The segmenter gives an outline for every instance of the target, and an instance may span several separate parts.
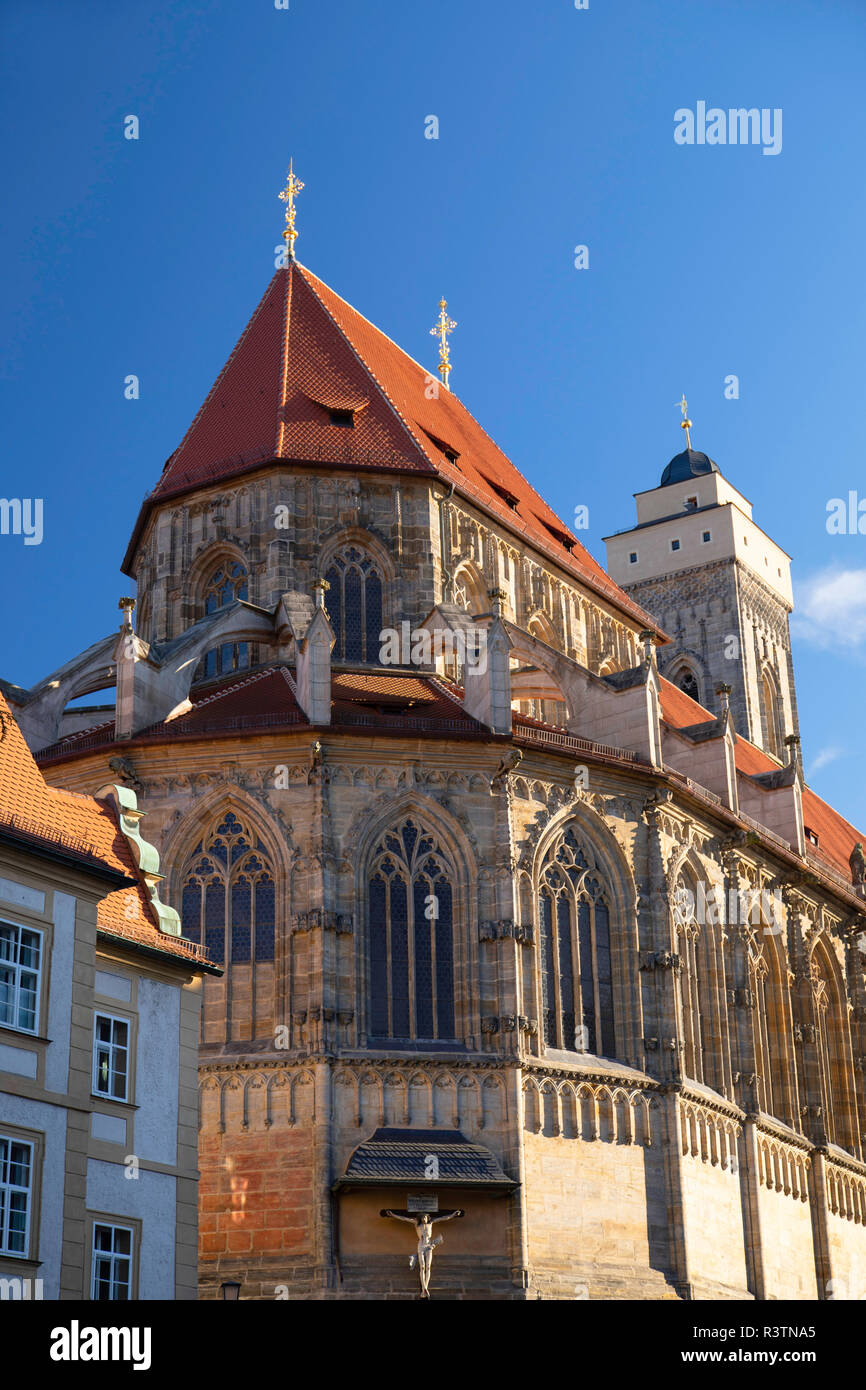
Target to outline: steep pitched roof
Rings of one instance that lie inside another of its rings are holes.
[[[227,362],[143,508],[124,563],[126,570],[146,516],[159,501],[281,461],[429,475],[454,489],[636,621],[659,632],[656,623],[618,587],[450,390],[306,268],[295,262],[277,271]],[[351,429],[333,421],[332,412],[352,419]]]
[[[20,841],[22,847],[49,849],[81,864],[83,869],[103,868],[125,877],[129,882],[108,893],[98,904],[97,924],[100,930],[194,963],[199,958],[187,943],[159,931],[150,913],[146,888],[139,874],[128,843],[109,802],[47,786],[4,697],[0,693],[0,831]]]
[[[802,798],[804,823],[818,835],[818,846],[808,845],[810,852],[815,849],[849,880],[851,872],[849,861],[853,848],[858,842],[866,845],[866,837],[807,786],[803,786]],[[668,680],[661,678],[661,706],[664,720],[674,728],[683,728],[715,717]],[[737,734],[735,748],[735,761],[738,772],[750,777],[777,770],[780,764],[750,742]]]

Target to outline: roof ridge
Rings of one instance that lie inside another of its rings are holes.
[[[247,671],[244,676],[200,699],[193,704],[189,708],[174,716],[174,719],[165,719],[159,723],[169,723],[195,713],[200,709],[221,698],[257,681],[267,675],[272,674],[278,669],[276,666],[270,665],[257,671]]]
[[[410,422],[403,414],[384,385],[360,353],[340,324],[336,320],[312,283],[304,277],[311,276],[314,280],[318,280],[314,273],[298,264],[297,268],[308,288],[365,373],[375,385],[385,401],[402,426],[424,461],[434,475],[438,476],[438,470],[435,462],[431,460],[423,443],[415,433]],[[328,286],[326,286],[331,293],[359,317],[364,318],[357,310]],[[365,319],[372,329],[387,338],[371,321]],[[403,351],[393,340],[387,339],[397,351]]]
[[[292,290],[291,262],[288,268],[286,290],[283,299],[282,357],[281,361],[277,408],[276,431],[274,443],[274,451],[277,458],[281,457],[286,424],[285,419],[285,409],[287,402],[287,395],[290,355],[289,341],[290,337]]]
[[[275,282],[284,271],[278,268],[271,277],[266,288],[250,318],[247,322],[228,358],[221,369],[183,437],[168,459],[152,492],[156,492],[171,462],[180,453],[228,372],[234,360],[250,333],[270,295]]]

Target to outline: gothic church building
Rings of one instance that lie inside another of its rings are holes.
[[[136,794],[167,877],[160,892],[222,973],[205,978],[200,1063],[200,1296],[237,1279],[243,1298],[417,1298],[413,1229],[382,1211],[458,1211],[432,1261],[432,1298],[815,1299],[866,1289],[866,903],[860,834],[804,784],[788,626],[789,558],[754,523],[748,501],[707,456],[686,448],[638,500],[638,524],[608,540],[610,575],[592,558],[452,392],[294,258],[272,279],[214,386],[139,512],[123,566],[138,595],[117,629],[28,690],[4,680],[1,687],[50,784],[89,793],[121,773]],[[81,709],[80,696],[114,686],[116,704]],[[400,661],[382,661],[382,632],[400,633]]]

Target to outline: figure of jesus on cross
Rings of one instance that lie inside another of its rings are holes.
[[[412,1224],[416,1231],[418,1238],[417,1254],[410,1257],[409,1268],[414,1269],[417,1264],[421,1286],[421,1298],[429,1298],[429,1284],[433,1254],[436,1247],[442,1243],[443,1239],[441,1235],[433,1239],[432,1228],[433,1223],[450,1220],[465,1215],[462,1210],[457,1209],[437,1216],[431,1216],[429,1212],[414,1215],[388,1210],[379,1211],[382,1217],[388,1217]]]

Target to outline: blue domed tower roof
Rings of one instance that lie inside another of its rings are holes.
[[[720,471],[717,464],[704,453],[693,450],[689,448],[672,458],[664,470],[661,479],[660,486],[666,486]]]

